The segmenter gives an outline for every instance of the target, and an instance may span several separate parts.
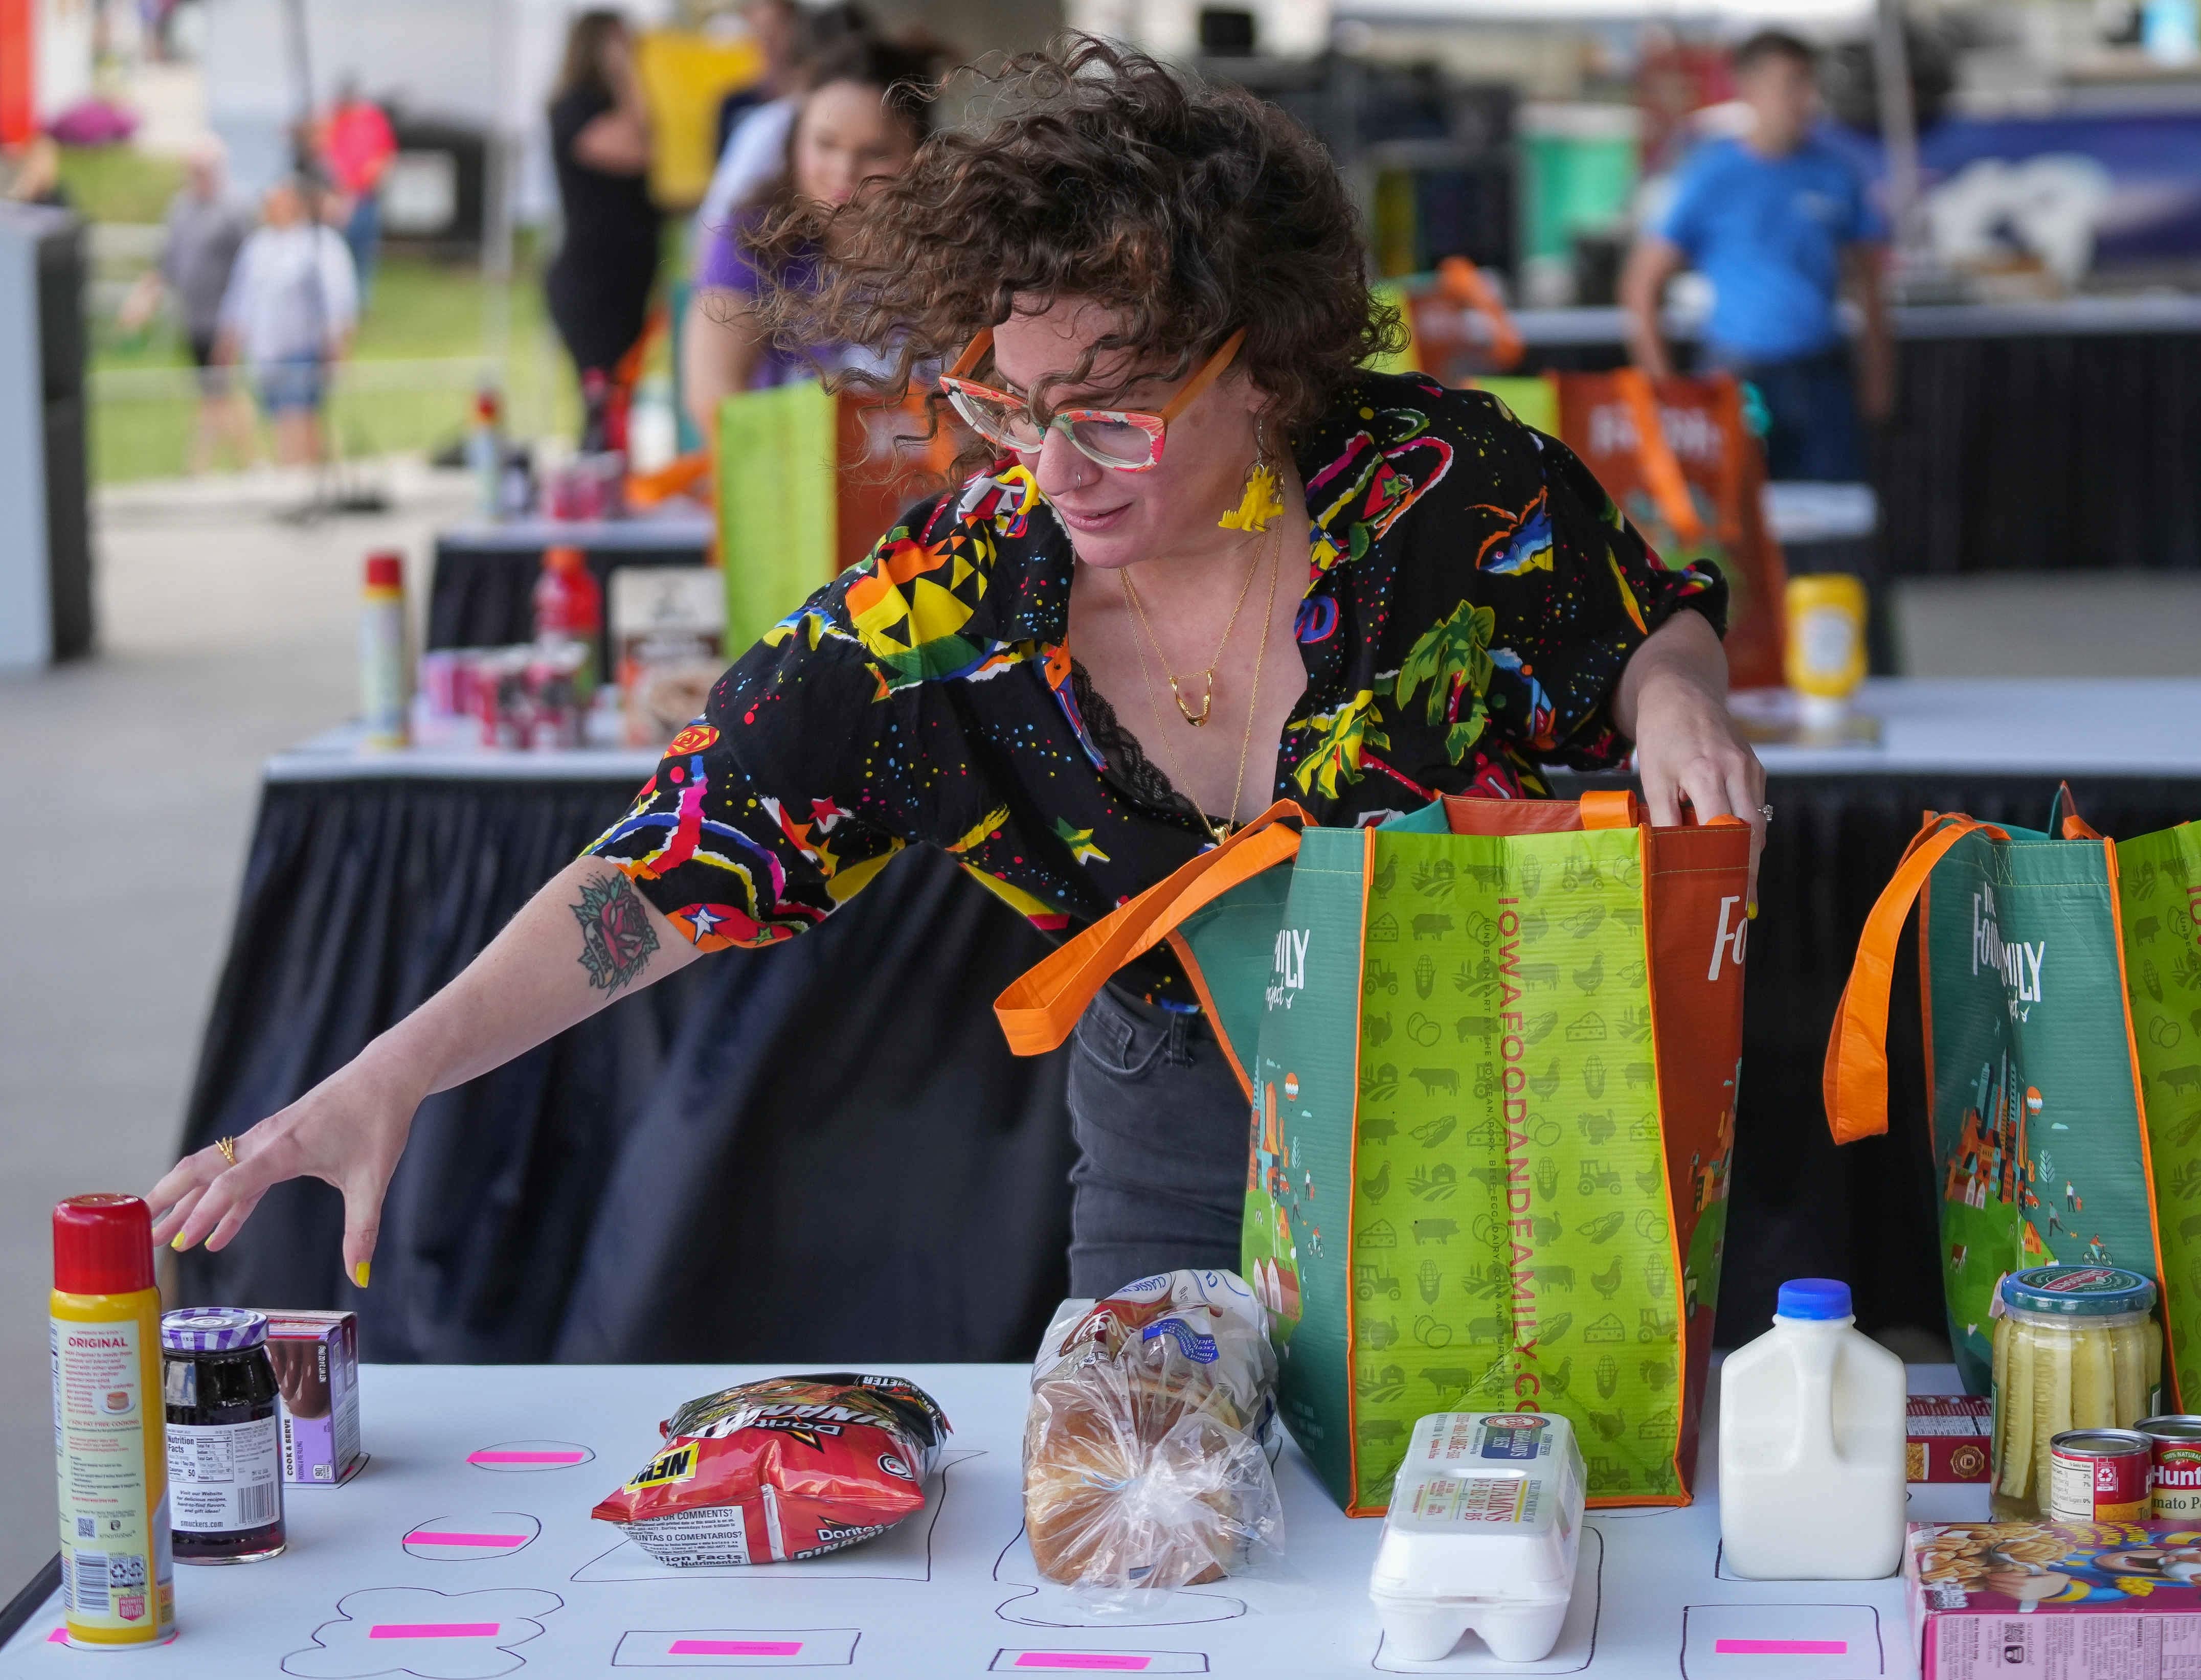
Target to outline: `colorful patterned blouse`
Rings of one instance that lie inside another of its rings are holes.
[[[701,950],[771,945],[820,922],[910,845],[939,846],[1042,929],[1055,934],[1095,921],[1212,843],[1197,815],[1144,758],[1075,662],[1065,637],[1073,559],[1069,538],[1013,457],[907,517],[860,561],[769,632],[713,688],[704,716],[678,735],[629,813],[592,845]],[[1725,586],[1710,569],[1666,570],[1573,454],[1482,393],[1447,389],[1418,377],[1363,374],[1309,427],[1296,455],[1312,521],[1308,579],[1296,626],[1307,684],[1282,733],[1275,788],[1324,824],[1364,824],[1453,791],[1507,796],[1543,791],[1532,764],[1612,766],[1628,750],[1608,720],[1607,701],[1625,660],[1652,629],[1684,604],[1723,625]],[[1192,1008],[1190,990],[1165,949],[1124,977],[1159,1001]]]

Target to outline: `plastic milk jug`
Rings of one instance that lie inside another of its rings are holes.
[[[1840,1281],[1806,1278],[1781,1285],[1772,1330],[1726,1357],[1721,1373],[1717,1491],[1726,1567],[1737,1575],[1757,1579],[1867,1579],[1889,1576],[1899,1565],[1905,1530],[1906,1376],[1900,1359],[1854,1329],[1850,1288]]]

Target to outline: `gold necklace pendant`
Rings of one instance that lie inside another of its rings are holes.
[[[1205,694],[1200,709],[1196,714],[1187,705],[1177,676],[1165,672],[1177,707],[1188,724],[1195,728],[1202,726],[1208,721],[1213,700],[1213,670],[1202,673],[1205,684]]]

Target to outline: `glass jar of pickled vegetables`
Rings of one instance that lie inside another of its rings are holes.
[[[2050,1264],[2010,1273],[2000,1284],[1993,1328],[1993,1446],[1992,1512],[1998,1520],[2042,1517],[2051,1480],[2051,1442],[2060,1433],[2075,1429],[2130,1428],[2154,1408],[2161,1370],[2162,1338],[2150,1314],[2157,1294],[2154,1283],[2143,1274],[2114,1267]]]

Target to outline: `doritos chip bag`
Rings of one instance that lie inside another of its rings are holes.
[[[872,1537],[924,1507],[924,1479],[935,1465],[949,1424],[930,1396],[900,1378],[836,1373],[784,1377],[737,1385],[687,1403],[660,1427],[664,1444],[641,1472],[593,1508],[592,1517],[614,1523],[656,1560],[678,1568],[808,1560]]]

